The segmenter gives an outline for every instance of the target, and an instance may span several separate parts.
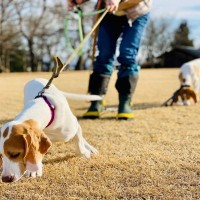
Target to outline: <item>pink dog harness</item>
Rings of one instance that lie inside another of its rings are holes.
[[[43,99],[49,107],[51,112],[51,118],[49,122],[45,128],[46,128],[51,125],[51,124],[53,121],[55,117],[55,106],[49,102],[48,98],[42,94],[39,94],[39,95],[35,97],[35,99],[38,98],[43,98]]]

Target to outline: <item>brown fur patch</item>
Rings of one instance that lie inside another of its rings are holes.
[[[24,172],[26,169],[24,161],[25,149],[25,144],[22,133],[25,131],[20,125],[16,125],[12,127],[12,132],[9,138],[9,139],[6,140],[4,144],[4,152],[5,154],[11,161],[19,163],[19,165],[21,173],[25,173]]]
[[[8,134],[8,130],[9,130],[7,127],[6,129],[3,133],[3,137],[6,138]]]
[[[182,88],[184,89],[180,90],[179,95],[181,97],[182,101],[185,100],[190,100],[192,98],[195,103],[197,103],[197,97],[194,91],[189,87],[185,87],[187,88]]]
[[[33,120],[28,120],[24,122],[25,126],[27,126],[29,129],[29,134],[30,136],[29,141],[31,138],[31,143],[29,151],[26,157],[28,161],[32,163],[36,163],[36,160],[42,160],[40,159],[44,156],[42,155],[45,154],[51,145],[52,144],[48,137],[47,137],[43,131],[39,129],[37,123]]]
[[[185,83],[186,79],[184,78],[182,73],[180,71],[179,78],[181,84],[184,83]]]

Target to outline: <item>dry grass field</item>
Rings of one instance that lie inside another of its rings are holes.
[[[44,166],[43,177],[34,179],[24,177],[15,183],[7,184],[0,182],[0,200],[19,200],[23,199],[28,200],[45,200],[49,199],[54,200],[73,200],[86,199],[90,200],[103,199],[111,200],[118,199],[143,199],[147,200],[168,199],[181,200],[200,199],[200,104],[191,106],[161,107],[160,105],[171,96],[174,91],[179,88],[178,73],[178,69],[152,69],[148,70],[142,70],[139,82],[134,97],[134,112],[136,116],[135,120],[129,121],[118,121],[115,119],[117,103],[117,93],[114,88],[114,84],[116,79],[116,71],[111,80],[106,98],[106,101],[109,108],[102,117],[102,119],[94,120],[87,120],[80,118],[89,106],[88,102],[69,101],[72,110],[78,118],[83,130],[85,138],[99,150],[99,155],[95,156],[90,159],[75,157],[73,143],[58,143],[54,144],[44,158]],[[51,73],[15,73],[13,74],[0,74],[0,125],[14,118],[21,109],[23,102],[23,87],[26,82],[31,79],[37,77],[49,78]],[[76,93],[86,93],[89,75],[89,71],[79,72],[69,71],[64,73],[53,82],[59,89]]]

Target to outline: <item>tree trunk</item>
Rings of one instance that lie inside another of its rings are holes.
[[[35,63],[35,55],[33,49],[33,42],[30,38],[30,40],[28,40],[29,53],[30,67],[32,72],[33,72],[37,71]]]

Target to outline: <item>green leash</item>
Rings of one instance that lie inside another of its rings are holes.
[[[72,46],[69,35],[68,30],[69,24],[69,20],[67,16],[64,20],[64,31],[65,39],[67,47],[67,49],[71,52],[75,51],[74,50],[74,48]],[[83,38],[83,29],[82,18],[83,16],[82,11],[79,7],[76,12],[77,12],[78,16],[78,29],[79,37],[79,41],[82,42]],[[83,51],[82,49],[78,52],[78,56],[82,55]]]
[[[83,20],[82,20],[84,16],[91,16],[96,15],[102,13],[106,10],[106,8],[95,11],[89,12],[83,12],[79,6],[76,6],[76,10],[74,12],[78,14],[78,29],[79,37],[79,41],[82,42],[84,37],[83,28]],[[73,52],[74,50],[74,49],[71,43],[68,30],[69,24],[69,20],[70,20],[67,15],[64,20],[64,32],[66,44],[67,48],[69,52]],[[83,49],[79,49],[81,50],[76,54],[79,56],[81,56],[83,53]]]

